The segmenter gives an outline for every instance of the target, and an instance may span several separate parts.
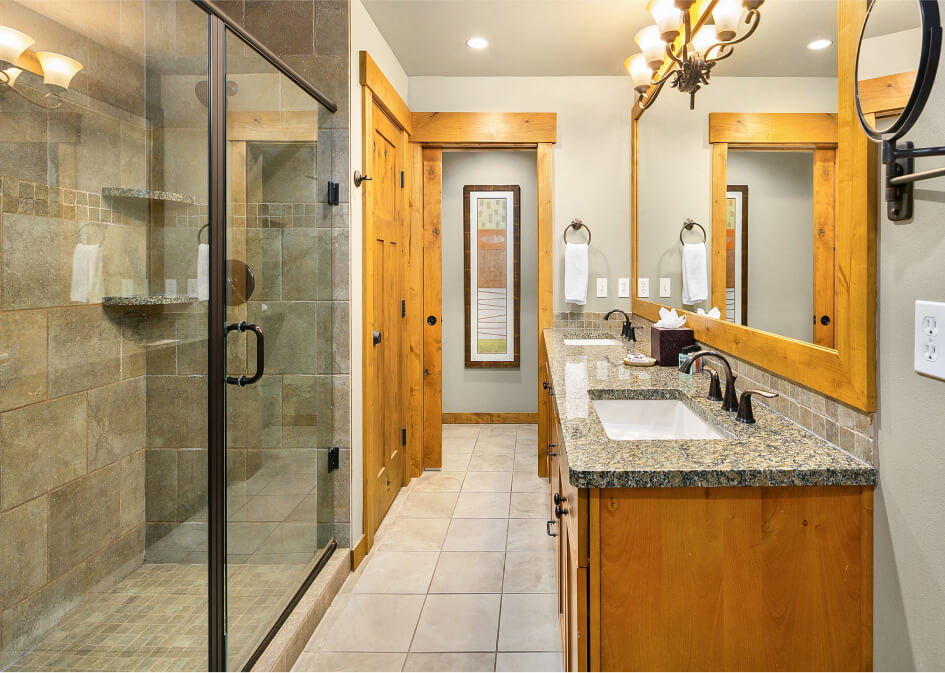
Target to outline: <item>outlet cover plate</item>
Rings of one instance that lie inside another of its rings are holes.
[[[638,278],[638,282],[637,295],[638,298],[647,298],[650,296],[649,283],[649,278]]]
[[[940,379],[945,380],[945,303],[941,302],[921,301],[916,301],[915,310],[914,367],[916,372]]]

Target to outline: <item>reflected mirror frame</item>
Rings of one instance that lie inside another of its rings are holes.
[[[919,6],[922,35],[921,51],[916,76],[910,96],[903,111],[892,125],[884,131],[879,131],[868,124],[863,113],[860,99],[858,74],[860,57],[865,33],[873,9],[880,0],[871,0],[861,31],[857,51],[856,65],[854,71],[855,98],[858,117],[863,130],[873,141],[880,142],[898,140],[910,130],[917,120],[926,104],[936,77],[942,42],[942,29],[937,0],[916,0]]]

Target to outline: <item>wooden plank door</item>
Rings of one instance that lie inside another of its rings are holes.
[[[402,178],[404,149],[402,132],[375,103],[372,108],[370,147],[372,163],[370,188],[371,228],[368,244],[371,248],[370,260],[372,275],[371,297],[373,310],[371,316],[372,344],[365,345],[373,351],[368,365],[373,365],[374,378],[370,444],[373,455],[375,524],[380,523],[404,482],[405,464],[404,364],[405,322],[403,309],[405,268],[407,248],[402,216],[403,205]]]
[[[442,464],[442,331],[441,323],[442,283],[441,211],[442,185],[442,149],[423,149],[423,312],[424,318],[422,344],[423,385],[422,423],[423,427],[423,468],[439,468]]]

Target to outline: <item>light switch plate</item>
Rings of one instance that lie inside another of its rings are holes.
[[[916,372],[940,379],[945,380],[945,302],[916,301],[915,310],[915,339],[914,368]]]
[[[650,296],[649,283],[649,278],[638,278],[638,282],[637,297],[642,298],[647,298]]]
[[[607,284],[608,286],[607,278],[596,278],[596,289],[597,287],[596,296],[599,298],[607,297],[608,293]]]
[[[618,278],[618,297],[623,298],[630,298],[630,278]]]
[[[661,277],[659,280],[659,297],[664,298],[671,297],[671,279],[668,277]]]

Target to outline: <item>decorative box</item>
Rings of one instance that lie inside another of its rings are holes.
[[[680,351],[685,347],[694,343],[694,334],[692,328],[664,328],[652,326],[651,331],[651,357],[655,359],[660,366],[678,366],[678,359]]]

